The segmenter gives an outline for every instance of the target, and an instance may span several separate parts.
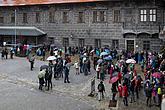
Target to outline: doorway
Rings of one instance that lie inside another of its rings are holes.
[[[126,47],[127,51],[134,51],[134,40],[126,40],[126,44],[127,48]]]

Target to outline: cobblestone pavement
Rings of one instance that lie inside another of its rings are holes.
[[[108,108],[109,100],[110,100],[112,96],[111,91],[111,84],[109,84],[109,78],[108,74],[107,77],[105,81],[104,82],[106,91],[105,98],[104,100],[100,102],[97,100],[97,96],[93,97],[87,97],[90,92],[91,80],[95,75],[95,71],[91,68],[91,74],[87,76],[82,75],[84,74],[76,75],[75,74],[75,69],[71,68],[69,77],[71,82],[70,84],[63,83],[63,79],[62,78],[58,80],[53,79],[53,90],[49,91],[46,91],[42,92],[38,90],[38,80],[37,75],[39,71],[39,67],[42,65],[46,64],[49,62],[45,62],[36,60],[34,67],[35,67],[33,71],[30,71],[30,66],[28,60],[25,58],[19,58],[17,57],[12,60],[11,59],[5,60],[0,60],[0,78],[1,86],[0,84],[1,91],[0,89],[1,94],[0,95],[1,99],[0,100],[0,110],[13,110],[37,110],[35,109],[42,110],[100,110],[117,109],[122,110],[120,109],[129,110],[139,109],[148,110],[155,110],[158,108],[156,107],[147,108],[145,105],[145,101],[144,97],[140,98],[140,100],[134,103],[129,105],[128,107],[124,107],[121,98],[118,102],[118,107],[114,108]],[[96,79],[96,85],[98,85],[99,81],[99,80]],[[97,94],[97,89],[96,92]]]

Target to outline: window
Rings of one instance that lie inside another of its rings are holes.
[[[112,41],[112,48],[117,49],[119,49],[119,40],[115,40],[117,39],[113,40]]]
[[[156,20],[156,9],[150,9],[149,16],[151,23],[152,21],[155,22]]]
[[[23,23],[28,23],[27,18],[27,13],[23,13]]]
[[[68,47],[69,45],[69,38],[63,38],[63,45],[64,47]]]
[[[68,19],[68,15],[69,17],[68,12],[63,12],[63,23],[68,23],[69,22]]]
[[[115,23],[120,22],[120,10],[114,10],[114,21]]]
[[[79,41],[79,47],[84,47],[85,43],[85,39],[80,38]]]
[[[78,23],[84,23],[85,22],[84,17],[84,12],[79,12],[78,15]]]
[[[143,50],[150,50],[150,41],[143,41]]]
[[[94,23],[99,22],[106,22],[106,11],[93,11],[93,21]]]
[[[95,46],[96,48],[100,48],[101,46],[101,39],[95,39]]]
[[[147,10],[140,10],[140,21],[143,22],[147,21]]]
[[[4,23],[4,17],[0,17],[0,23]]]
[[[13,12],[11,15],[11,23],[15,23],[15,14]]]
[[[36,14],[36,23],[40,23],[40,13],[38,11]]]
[[[54,12],[49,12],[49,21],[50,23],[54,23],[55,21],[55,16]]]

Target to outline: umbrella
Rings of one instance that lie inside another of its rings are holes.
[[[124,63],[126,61],[122,60],[119,60],[120,63]]]
[[[161,78],[162,74],[160,72],[156,72],[151,75],[156,78]]]
[[[46,69],[50,66],[46,65],[42,65],[40,68],[40,70]]]
[[[104,60],[112,60],[112,56],[108,55],[110,56],[104,58]]]
[[[116,76],[112,78],[111,78],[109,82],[110,83],[116,83],[114,82],[118,81],[119,78]]]
[[[137,62],[133,59],[129,59],[125,61],[127,62],[125,63],[130,63],[135,64]]]
[[[105,52],[110,53],[110,50],[108,49],[104,49]]]
[[[100,56],[104,56],[110,54],[106,52],[102,52],[100,55]]]
[[[125,78],[129,79],[130,78],[130,74],[125,74],[124,77]]]
[[[46,74],[45,70],[43,70],[38,73],[38,78],[46,77],[45,76],[45,72]]]
[[[113,72],[112,75],[112,77],[117,76],[118,76],[118,72]]]
[[[46,59],[49,61],[50,60],[54,60],[58,59],[54,56],[50,56]]]
[[[89,52],[92,53],[95,51],[95,50],[94,49]]]
[[[104,60],[100,59],[96,62],[98,63],[102,63],[103,61]]]

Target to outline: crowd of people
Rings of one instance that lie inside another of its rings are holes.
[[[43,47],[36,50],[36,56],[42,56],[42,60],[45,61],[46,53],[49,52],[49,57],[55,56],[54,58],[48,60],[50,64],[41,66],[40,71],[38,75],[39,81],[39,89],[42,90],[44,85],[48,89],[46,90],[52,89],[52,76],[56,80],[63,79],[65,83],[70,83],[69,76],[70,67],[73,66],[75,69],[75,74],[78,75],[82,73],[86,76],[95,73],[91,73],[91,69],[92,65],[96,73],[96,77],[100,82],[97,88],[98,90],[98,96],[99,96],[98,100],[100,101],[104,98],[104,94],[105,90],[104,82],[106,78],[105,76],[109,75],[109,83],[113,85],[111,87],[112,95],[112,101],[117,100],[116,95],[118,94],[119,97],[123,98],[123,102],[125,106],[128,106],[128,99],[132,103],[136,102],[142,94],[139,92],[143,90],[146,97],[146,106],[157,105],[161,105],[162,96],[164,93],[164,88],[165,60],[165,56],[164,54],[160,56],[157,52],[134,52],[136,53],[125,51],[118,52],[115,50],[111,50],[108,48],[103,48],[81,47],[82,48],[76,47],[69,47],[64,49],[64,50],[56,48],[45,48]],[[29,52],[27,53],[30,64],[30,69],[33,70],[35,58],[36,57]],[[7,60],[8,52],[6,48],[1,51],[1,57],[3,60],[5,55]],[[71,61],[71,56],[76,56],[74,55],[79,55],[79,59],[74,62]],[[10,53],[12,59],[15,52],[11,47]],[[141,70],[139,71],[137,67],[141,67]]]

